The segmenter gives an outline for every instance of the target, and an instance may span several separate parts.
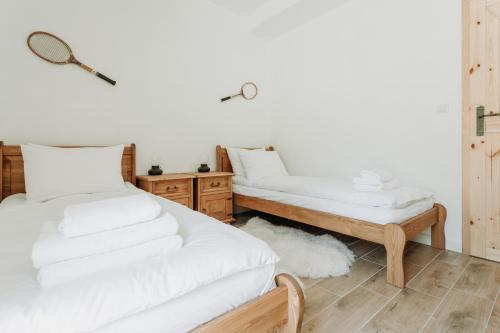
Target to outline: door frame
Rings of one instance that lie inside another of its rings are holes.
[[[462,253],[466,254],[470,254],[470,225],[471,221],[469,221],[470,205],[469,199],[470,187],[469,177],[470,173],[469,158],[469,144],[470,112],[470,74],[469,76],[470,65],[470,0],[462,0],[462,109],[462,126],[461,130],[462,144]]]

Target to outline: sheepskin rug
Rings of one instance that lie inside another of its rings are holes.
[[[323,278],[347,274],[355,258],[353,252],[345,245],[332,236],[326,234],[318,236],[290,227],[273,225],[269,222],[258,217],[254,217],[247,222],[241,229],[264,241],[277,253],[281,260],[278,266],[278,271],[283,272],[288,272],[303,278]]]

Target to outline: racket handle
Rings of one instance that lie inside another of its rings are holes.
[[[221,99],[221,102],[224,102],[232,98],[231,96],[227,96],[229,97],[225,97]]]
[[[113,80],[98,72],[97,71],[95,75],[100,78],[106,81],[114,86],[116,83],[117,82]]]

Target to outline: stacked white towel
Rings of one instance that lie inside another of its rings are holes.
[[[389,190],[393,190],[399,188],[400,182],[396,179],[389,173],[385,171],[379,170],[362,170],[360,173],[360,177],[355,177],[353,181],[354,189],[358,191],[367,192],[381,192]]]
[[[46,222],[43,227],[41,235],[33,247],[32,256],[34,267],[39,269],[38,280],[42,287],[49,287],[73,280],[100,271],[128,265],[152,257],[173,252],[181,248],[183,240],[177,233],[179,227],[175,217],[166,212],[161,215],[161,206],[147,194],[140,194],[131,196],[116,198],[70,206],[65,209],[63,222]]]

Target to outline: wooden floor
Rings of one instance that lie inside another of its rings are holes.
[[[347,236],[337,234],[333,235],[349,246],[356,255],[357,259],[348,275],[339,277],[316,280],[305,280],[306,308],[303,329],[305,333],[376,332],[433,332],[477,332],[500,333],[500,263],[493,262],[467,256],[458,253],[438,250],[422,244],[411,242],[406,247],[406,263],[409,274],[407,288],[401,290],[385,283],[385,250],[383,246]],[[262,214],[258,215],[274,223],[297,225],[292,222]],[[247,214],[238,216],[236,225],[243,223],[252,215]],[[314,233],[322,233],[323,231],[302,226],[301,228]]]

